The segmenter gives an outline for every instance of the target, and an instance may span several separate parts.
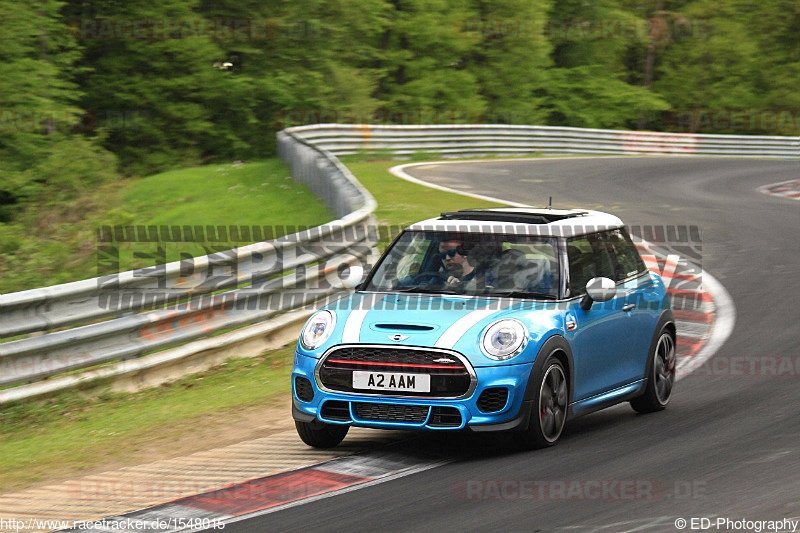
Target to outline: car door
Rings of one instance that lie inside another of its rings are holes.
[[[625,358],[631,351],[630,331],[627,312],[623,310],[628,296],[623,290],[608,302],[594,302],[589,310],[583,310],[580,305],[580,297],[585,294],[586,283],[594,277],[605,277],[614,278],[613,250],[600,232],[567,239],[567,253],[569,264],[569,283],[570,297],[579,297],[568,300],[566,336],[572,348],[574,367],[574,401],[580,401],[608,391],[627,383],[630,379]]]
[[[628,383],[644,377],[646,364],[655,325],[659,317],[660,303],[658,293],[649,274],[630,237],[624,228],[604,232],[602,237],[606,242],[611,255],[614,271],[612,279],[617,283],[619,297],[624,300],[621,308],[626,318],[624,330],[628,341],[616,357],[620,375]]]

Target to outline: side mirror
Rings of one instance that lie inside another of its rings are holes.
[[[587,282],[586,289],[586,294],[582,299],[580,303],[581,307],[584,311],[588,311],[594,301],[603,302],[610,300],[616,295],[616,286],[615,282],[608,278],[604,277],[595,277]]]
[[[347,267],[344,271],[340,272],[340,276],[339,281],[342,287],[346,289],[352,289],[359,290],[364,283],[365,282],[367,273],[361,265],[355,264]]]

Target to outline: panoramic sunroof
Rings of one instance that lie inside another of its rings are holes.
[[[534,224],[545,224],[565,219],[586,215],[586,212],[550,213],[545,212],[533,213],[529,213],[513,211],[478,210],[472,209],[468,209],[455,212],[447,212],[441,214],[441,220],[472,220],[506,222]]]

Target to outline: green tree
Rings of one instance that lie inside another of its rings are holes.
[[[65,17],[75,24],[74,29],[84,49],[78,81],[85,92],[82,104],[97,120],[98,126],[108,131],[106,146],[119,156],[126,174],[148,173],[164,167],[195,163],[223,152],[231,153],[238,140],[235,129],[217,127],[213,120],[214,113],[226,109],[222,104],[226,99],[235,101],[245,87],[230,83],[228,73],[212,66],[224,55],[213,37],[227,34],[225,30],[208,24],[194,11],[197,2],[190,0],[171,0],[155,3],[143,0],[125,2],[110,0],[87,4],[78,0],[70,0],[65,9]]]
[[[61,16],[62,2],[51,0],[24,2],[0,0],[0,17],[4,22],[4,38],[0,40],[0,120],[0,222],[13,220],[29,203],[47,201],[60,194],[70,195],[81,189],[116,177],[114,157],[96,146],[92,138],[83,138],[82,117],[84,113],[78,104],[81,94],[72,78],[73,66],[80,53]]]
[[[376,94],[381,101],[383,111],[400,122],[474,122],[487,111],[487,104],[480,94],[480,83],[470,63],[477,40],[468,33],[467,23],[476,19],[477,14],[465,0],[393,0],[392,23],[381,37],[382,56],[378,64],[382,73]]]
[[[550,124],[583,127],[613,128],[633,127],[641,114],[668,109],[668,105],[661,97],[642,85],[630,71],[627,62],[631,50],[643,49],[649,41],[649,27],[646,20],[639,16],[635,10],[627,9],[617,0],[599,0],[590,4],[579,0],[556,0],[552,7],[548,24],[548,34],[553,44],[553,56],[554,67],[550,73],[551,83],[548,90],[550,114],[548,120]]]
[[[800,76],[800,3],[793,0],[764,0],[753,4],[747,4],[752,10],[744,22],[749,34],[753,36],[757,46],[759,62],[754,74],[754,86],[760,98],[759,107],[770,112],[776,112],[776,119],[772,128],[768,113],[764,113],[760,126],[762,130],[781,135],[800,136],[800,92],[797,87]]]
[[[301,123],[362,121],[377,108],[378,102],[373,96],[380,73],[375,66],[380,54],[378,44],[384,28],[388,23],[389,6],[382,0],[366,0],[359,2],[344,0],[304,0],[297,2],[279,4],[269,11],[278,26],[275,37],[262,43],[261,54],[255,67],[261,101],[260,108],[268,112],[276,129]]]
[[[478,81],[480,88],[479,92],[486,101],[488,109],[485,119],[490,122],[525,124],[544,124],[547,112],[544,108],[544,92],[550,81],[548,70],[551,65],[550,55],[552,47],[545,33],[545,24],[549,3],[545,0],[507,0],[499,1],[473,0],[476,18],[467,22],[467,32],[476,39],[470,54],[470,70]]]
[[[678,129],[716,133],[731,131],[727,115],[723,114],[721,120],[717,120],[718,113],[735,110],[752,109],[759,104],[756,83],[765,58],[759,57],[757,43],[748,33],[745,21],[753,15],[752,7],[735,0],[712,2],[708,0],[700,0],[684,6],[682,13],[692,24],[695,31],[688,37],[673,43],[664,49],[661,61],[657,64],[653,89],[669,101],[677,117],[691,117],[688,122],[682,118]]]

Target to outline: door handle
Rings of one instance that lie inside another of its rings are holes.
[[[628,304],[622,307],[623,312],[624,311],[629,311],[633,310],[636,306],[635,304]]]

